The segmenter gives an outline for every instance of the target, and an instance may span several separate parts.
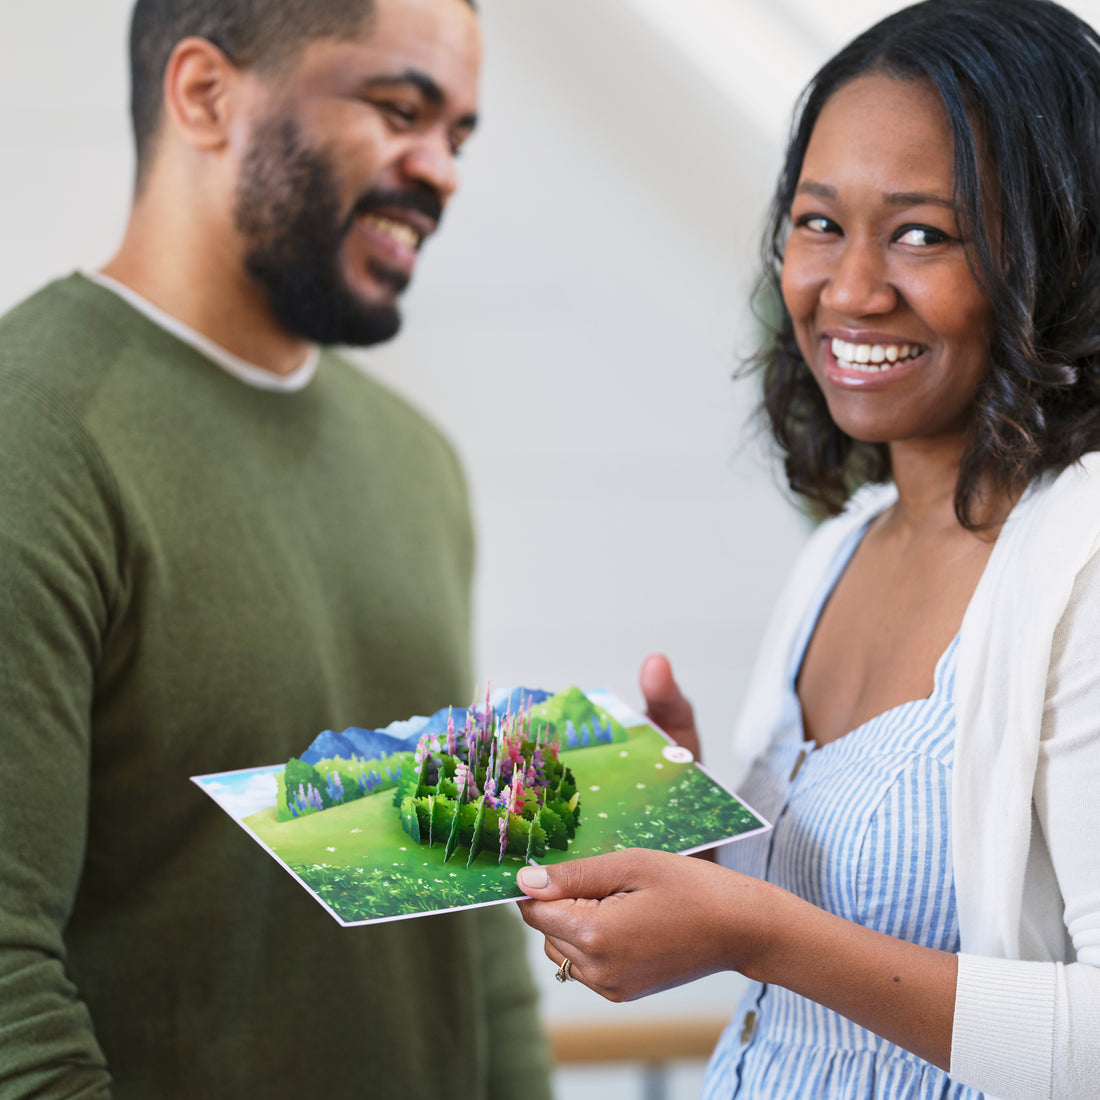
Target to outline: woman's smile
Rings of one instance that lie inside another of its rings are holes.
[[[834,335],[822,337],[822,341],[826,346],[823,359],[825,377],[830,384],[839,387],[866,389],[884,388],[896,381],[910,370],[919,368],[928,352],[927,345],[886,337],[849,337]]]

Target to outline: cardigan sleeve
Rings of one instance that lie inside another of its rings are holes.
[[[1064,923],[1065,944],[1048,943],[1049,957],[1066,961],[1022,961],[960,955],[951,1066],[952,1077],[1007,1100],[1048,1097],[1071,1100],[1095,1097],[1100,1071],[1100,797],[1100,588],[1100,555],[1093,556],[1077,576],[1069,604],[1054,633],[1033,796],[1032,856],[1025,885],[1025,912],[1037,915],[1054,907]]]

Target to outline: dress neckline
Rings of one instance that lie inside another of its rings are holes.
[[[861,526],[854,530],[839,548],[830,567],[826,572],[815,602],[810,603],[800,631],[799,644],[792,649],[792,662],[788,671],[787,688],[796,717],[797,729],[802,746],[809,752],[821,752],[836,744],[846,741],[869,726],[909,708],[924,706],[937,701],[942,694],[943,672],[948,658],[957,646],[959,635],[958,630],[938,658],[934,667],[932,690],[925,696],[903,701],[873,715],[853,728],[821,745],[806,736],[802,706],[797,691],[797,679],[810,642],[828,598],[876,515],[868,518]]]

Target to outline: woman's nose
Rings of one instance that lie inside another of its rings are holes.
[[[841,315],[854,318],[891,312],[897,302],[897,291],[890,279],[887,261],[877,243],[848,240],[835,256],[834,264],[828,273],[821,295],[821,304]]]

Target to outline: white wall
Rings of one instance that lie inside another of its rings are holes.
[[[500,686],[606,685],[637,702],[636,668],[650,650],[668,652],[696,705],[708,760],[720,778],[733,781],[740,766],[727,738],[764,619],[806,530],[743,429],[754,386],[729,377],[752,332],[745,306],[763,208],[772,183],[789,98],[826,54],[894,4],[871,0],[818,5],[809,0],[629,0],[480,0],[487,43],[482,129],[463,160],[464,189],[426,255],[407,301],[405,332],[392,344],[361,355],[371,370],[416,399],[456,440],[470,473],[480,532],[477,643],[479,677]],[[0,309],[56,273],[104,261],[121,231],[128,199],[131,158],[126,116],[125,27],[131,0],[0,0],[0,151],[4,178],[0,217]],[[608,1006],[578,985],[557,986],[533,936],[530,944],[550,1017],[621,1020],[667,1012],[726,1013],[742,985],[725,974],[635,1005]],[[620,1076],[569,1074],[569,1096],[631,1095]],[[725,42],[737,55],[735,80],[700,42]],[[676,1097],[694,1095],[699,1075],[690,1069],[676,1077]],[[739,67],[752,60],[765,73],[746,83]],[[1073,5],[1098,23],[1100,0]]]

